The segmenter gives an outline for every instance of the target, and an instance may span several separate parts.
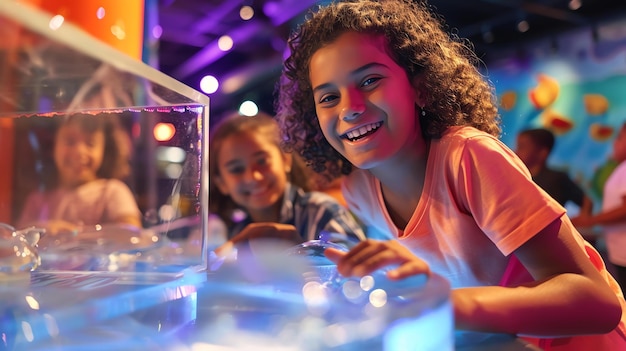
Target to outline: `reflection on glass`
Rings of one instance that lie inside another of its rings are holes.
[[[16,147],[21,153],[15,164],[15,196],[13,204],[14,222],[17,227],[38,226],[46,229],[39,246],[44,261],[41,267],[55,269],[109,269],[110,258],[96,257],[95,252],[103,255],[124,252],[131,256],[120,260],[136,269],[137,257],[152,264],[176,256],[186,260],[200,260],[200,241],[187,239],[200,237],[200,182],[201,150],[199,122],[201,109],[194,106],[176,106],[64,114],[26,115],[14,118]],[[155,137],[155,126],[164,125],[172,126],[171,136],[160,142]],[[116,257],[116,269],[124,268]],[[185,255],[192,251],[196,257]],[[70,250],[74,255],[66,255]]]
[[[168,76],[97,41],[69,23],[50,29],[51,15],[19,3],[0,3],[0,36],[6,39],[0,50],[0,220],[20,229],[34,224],[46,229],[37,246],[43,263],[37,270],[58,269],[178,272],[190,266],[201,268],[206,265],[206,256],[201,249],[206,216],[200,203],[208,202],[202,170],[207,157],[202,151],[208,128],[208,98]]]
[[[49,27],[56,17],[21,2],[0,0],[0,133],[0,223],[0,265],[0,349],[25,350],[60,348],[85,349],[86,345],[70,334],[88,335],[90,344],[97,333],[110,341],[111,333],[84,331],[116,317],[127,317],[146,327],[158,321],[159,332],[167,329],[172,322],[188,322],[195,317],[195,287],[206,279],[206,256],[203,252],[208,181],[203,171],[208,157],[203,150],[207,141],[209,102],[207,97],[141,62],[127,56],[81,31],[68,21]],[[151,318],[139,319],[141,309],[154,309]],[[25,227],[33,224],[46,226],[42,228]],[[159,314],[162,305],[168,309]]]

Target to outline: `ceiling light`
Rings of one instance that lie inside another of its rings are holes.
[[[229,51],[233,46],[233,40],[230,36],[226,35],[224,35],[218,39],[218,46],[220,50],[225,51]]]
[[[250,20],[254,15],[254,10],[252,7],[245,5],[246,6],[242,6],[240,10],[240,18],[244,20]]]
[[[215,92],[216,92],[219,87],[219,84],[218,79],[211,75],[207,75],[202,78],[200,82],[200,86],[201,90],[207,94],[211,94]]]
[[[251,117],[257,115],[259,111],[257,104],[252,101],[248,100],[242,103],[239,108],[239,113],[242,115]]]
[[[522,20],[518,22],[517,27],[518,31],[523,33],[528,31],[529,29],[529,24],[526,20]]]
[[[578,10],[582,5],[582,0],[570,0],[568,5],[569,9],[574,10]]]

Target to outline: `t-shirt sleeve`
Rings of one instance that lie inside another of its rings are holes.
[[[565,209],[534,183],[527,169],[519,158],[507,147],[499,141],[489,136],[479,136],[466,139],[459,156],[456,192],[458,204],[473,217],[477,224],[503,254],[508,255],[553,221],[565,213]]]

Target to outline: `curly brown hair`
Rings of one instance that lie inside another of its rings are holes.
[[[351,172],[353,166],[325,140],[317,120],[312,89],[309,78],[309,67],[311,56],[319,49],[331,43],[345,32],[352,31],[380,36],[386,40],[389,55],[399,66],[403,67],[410,80],[420,76],[421,89],[427,93],[424,109],[426,116],[420,118],[424,139],[439,138],[445,130],[452,126],[471,126],[498,137],[501,132],[494,88],[478,69],[480,61],[473,51],[470,43],[447,31],[442,20],[425,2],[404,0],[352,0],[328,5],[310,13],[304,23],[299,26],[289,39],[290,56],[285,60],[282,74],[277,85],[275,107],[283,134],[283,146],[288,150],[295,150],[314,171],[332,179]]]
[[[236,113],[230,113],[214,126],[211,132],[209,140],[209,148],[210,152],[209,163],[209,211],[219,216],[226,224],[229,228],[233,223],[233,218],[234,211],[241,208],[232,200],[230,196],[222,194],[213,180],[219,175],[218,157],[223,143],[230,136],[251,132],[263,135],[272,143],[282,151],[279,125],[273,117],[265,113],[260,113],[252,117],[243,116]],[[293,155],[291,171],[288,178],[291,183],[307,191],[310,190],[309,184],[310,180],[303,161],[298,158],[297,155]]]

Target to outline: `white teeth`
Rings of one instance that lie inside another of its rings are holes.
[[[349,140],[353,141],[362,136],[370,132],[379,128],[382,124],[382,122],[376,122],[378,123],[373,123],[360,127],[345,134],[345,135]]]

